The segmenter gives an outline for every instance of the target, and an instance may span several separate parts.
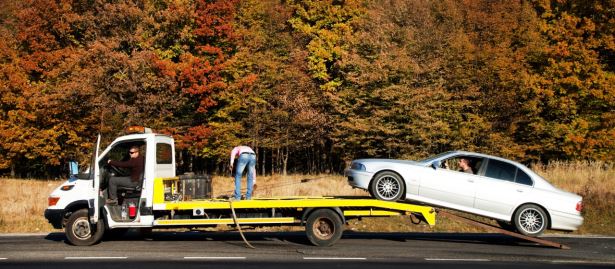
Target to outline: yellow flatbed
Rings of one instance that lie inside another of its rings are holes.
[[[339,239],[343,230],[343,225],[349,219],[368,217],[383,217],[390,216],[413,215],[432,226],[436,223],[436,210],[432,207],[401,202],[395,202],[383,201],[363,196],[339,197],[280,197],[258,198],[250,200],[202,199],[193,199],[185,200],[181,197],[171,195],[176,189],[177,178],[159,178],[154,181],[153,210],[158,217],[154,220],[153,227],[196,226],[202,226],[228,224],[265,226],[272,225],[305,225],[308,237],[315,245],[330,245]]]

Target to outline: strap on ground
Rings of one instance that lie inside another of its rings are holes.
[[[239,232],[243,240],[249,248],[255,249],[255,247],[254,247],[248,242],[243,233],[241,227],[238,222],[237,219],[235,211],[233,205],[232,199],[229,199],[229,204],[231,209],[232,215],[233,220],[235,225]]]
[[[570,247],[559,243],[538,238],[534,237],[527,236],[522,234],[513,232],[481,222],[457,215],[450,212],[439,209],[437,212],[440,215],[447,217],[447,218],[456,220],[488,230],[494,231],[514,237],[537,243],[541,245],[553,247],[563,249],[570,249]]]

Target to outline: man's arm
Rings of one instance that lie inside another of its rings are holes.
[[[239,147],[235,147],[231,152],[230,157],[230,166],[231,170],[232,170],[235,157],[236,156],[237,156],[240,150],[240,148]]]
[[[126,168],[132,168],[136,166],[136,163],[137,159],[133,158],[131,159],[123,162],[110,160],[109,161],[108,163],[113,166],[117,167]]]

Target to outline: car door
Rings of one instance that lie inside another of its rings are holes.
[[[459,171],[457,168],[451,167],[451,169],[437,167],[426,172],[426,176],[421,180],[419,190],[419,196],[423,198],[425,202],[431,203],[454,208],[470,208],[474,206],[475,187],[475,183],[480,177],[476,175]],[[447,160],[455,159],[459,158],[459,156]]]
[[[524,195],[528,195],[533,190],[532,186],[532,182],[529,176],[515,165],[511,163],[493,159],[488,159],[487,161],[483,179],[476,185],[476,192],[475,207],[480,210],[491,212],[491,216],[508,219],[512,216],[513,211],[522,199]]]

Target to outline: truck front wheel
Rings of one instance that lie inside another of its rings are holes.
[[[81,209],[72,213],[69,217],[66,224],[65,231],[68,241],[72,244],[76,246],[87,246],[92,245],[96,243],[102,238],[105,228],[104,221],[101,217],[96,225],[89,222],[88,209]]]
[[[331,246],[341,238],[343,230],[343,224],[339,215],[331,209],[318,209],[311,213],[307,219],[306,228],[306,233],[308,238],[311,243],[317,246]]]

